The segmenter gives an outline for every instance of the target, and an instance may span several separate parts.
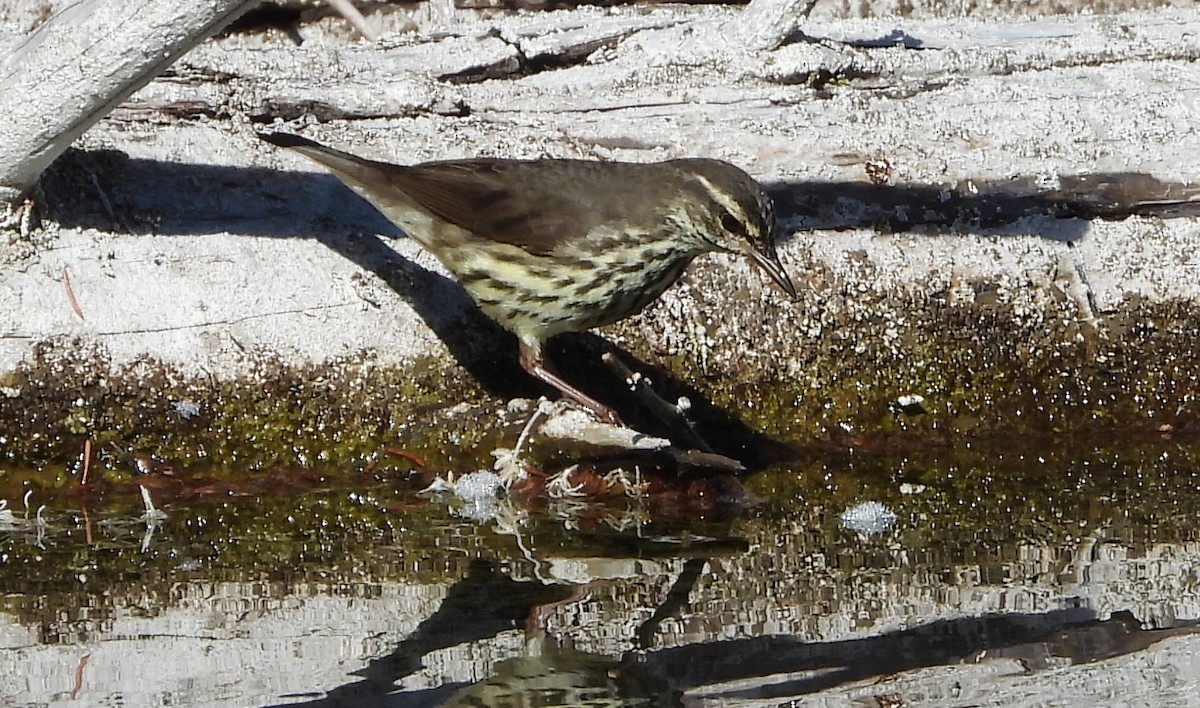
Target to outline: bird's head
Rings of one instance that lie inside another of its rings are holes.
[[[742,253],[762,269],[785,292],[795,298],[796,290],[779,258],[776,247],[777,233],[773,202],[756,180],[736,166],[722,161],[707,159],[691,159],[676,161],[689,177],[689,181],[703,207],[699,210],[697,236],[713,250]]]

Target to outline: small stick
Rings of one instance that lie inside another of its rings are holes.
[[[90,468],[90,462],[92,450],[92,440],[89,438],[85,440],[83,455],[83,468],[81,480],[81,486],[87,486]]]
[[[69,276],[68,270],[64,265],[61,275],[61,279],[66,291],[69,302],[74,312],[81,320],[85,319],[81,309],[72,288]]]
[[[367,22],[363,16],[354,6],[349,0],[328,0],[329,4],[357,29],[363,37],[369,41],[376,41],[379,35]]]
[[[82,688],[84,670],[90,658],[90,654],[85,654],[80,660],[74,672],[74,684],[70,692],[70,696],[71,700],[75,700]]]
[[[427,464],[424,458],[418,454],[402,448],[396,447],[387,447],[384,451],[390,455],[402,458],[411,462],[418,468],[425,468]]]
[[[657,417],[677,432],[684,443],[704,453],[711,453],[712,449],[696,432],[691,421],[687,419],[677,406],[660,397],[646,382],[644,377],[637,376],[617,357],[611,353],[605,353],[602,357],[602,361],[619,376],[629,383],[633,391],[647,408]]]

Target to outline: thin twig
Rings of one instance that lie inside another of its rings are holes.
[[[602,357],[602,361],[619,376],[623,378],[650,412],[669,426],[673,433],[677,433],[682,443],[704,453],[711,453],[712,449],[696,432],[691,421],[687,419],[679,407],[663,399],[649,386],[645,377],[637,375],[617,357],[611,353],[605,353]]]
[[[74,312],[81,320],[85,319],[82,311],[73,291],[67,267],[63,266],[61,277],[69,302]]]
[[[88,482],[92,449],[92,440],[89,438],[85,440],[83,455],[83,469],[81,479],[81,485],[86,486]]]
[[[369,41],[376,41],[379,35],[368,23],[361,13],[359,12],[349,0],[328,0],[329,4],[357,29],[362,36]]]
[[[82,688],[84,670],[90,658],[90,654],[85,654],[80,660],[74,672],[74,684],[69,694],[71,699],[75,700]]]

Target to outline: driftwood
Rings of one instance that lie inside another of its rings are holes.
[[[146,84],[190,48],[237,17],[258,0],[209,0],[181,3],[174,0],[153,0],[137,4],[135,12],[124,0],[82,0],[47,21],[0,60],[0,205],[30,187],[44,169],[87,129],[135,91]]]

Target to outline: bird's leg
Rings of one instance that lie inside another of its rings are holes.
[[[592,398],[569,383],[558,374],[543,357],[539,347],[529,345],[521,340],[520,345],[519,361],[523,369],[532,376],[556,388],[567,398],[591,410],[603,421],[615,425],[624,426],[615,410]]]

